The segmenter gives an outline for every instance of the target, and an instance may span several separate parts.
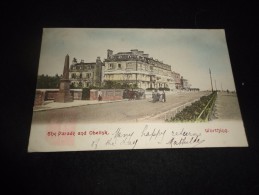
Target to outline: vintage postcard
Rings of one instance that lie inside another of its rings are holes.
[[[248,147],[246,135],[241,115],[226,42],[224,29],[118,29],[96,28],[44,28],[43,33],[32,121],[29,141],[28,152],[77,151],[102,150],[160,149],[164,148],[243,147]]]

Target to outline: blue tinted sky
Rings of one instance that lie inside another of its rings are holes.
[[[65,28],[44,28],[43,34],[39,67],[39,74],[47,74],[49,75],[62,74],[65,56],[67,54],[69,54],[71,63],[72,58],[82,59],[86,62],[94,62],[99,55],[103,61],[107,55],[107,49],[112,49],[114,53],[126,51],[133,49],[141,50],[148,54],[155,59],[162,61],[167,64],[171,65],[172,69],[179,73],[191,83],[193,87],[203,89],[201,90],[211,89],[209,74],[209,68],[211,69],[213,80],[213,85],[215,85],[215,79],[217,84],[217,88],[220,89],[222,84],[223,89],[235,90],[231,67],[226,43],[224,30],[213,30],[169,29],[95,29]]]

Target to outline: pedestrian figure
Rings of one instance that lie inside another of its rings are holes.
[[[162,99],[162,95],[158,89],[157,97],[157,101],[160,101],[161,103]]]
[[[166,98],[165,91],[163,89],[162,96],[162,101],[165,102],[166,102]]]
[[[129,90],[129,100],[134,100],[135,96],[133,89],[132,88],[130,92]]]
[[[100,89],[98,91],[98,101],[102,101],[102,93]]]
[[[155,93],[154,89],[153,91],[152,89],[152,99],[154,102]]]
[[[153,102],[156,102],[160,99],[159,98],[158,94],[157,89],[156,90],[152,92],[152,96]]]

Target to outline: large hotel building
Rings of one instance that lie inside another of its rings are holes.
[[[79,62],[74,58],[70,67],[70,79],[72,84],[76,87],[85,87],[96,86],[100,87],[104,83],[108,81],[114,81],[121,84],[121,85],[126,84],[133,86],[134,85],[140,88],[146,89],[149,88],[168,88],[172,90],[177,89],[187,89],[188,85],[188,81],[184,78],[184,87],[183,84],[183,79],[180,74],[175,72],[171,70],[171,66],[166,64],[161,61],[154,59],[147,54],[142,51],[138,51],[137,49],[134,49],[129,52],[120,52],[114,55],[112,50],[107,50],[107,57],[102,63],[99,57],[97,58],[96,62],[90,63],[86,63],[83,61]]]
[[[135,49],[128,52],[120,52],[114,55],[112,50],[107,50],[107,59],[104,60],[105,65],[104,72],[104,81],[116,81],[122,84],[125,83],[132,84],[136,84],[140,88],[153,88],[166,87],[171,89],[175,89],[176,85],[173,73],[171,70],[171,66],[163,63],[163,62],[154,59],[147,54],[142,51],[137,51],[139,50]]]

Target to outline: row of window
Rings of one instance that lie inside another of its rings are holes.
[[[139,64],[138,66],[138,70],[147,70],[147,71],[151,70],[151,71],[153,70],[153,66],[147,66],[143,65],[142,67],[142,64]],[[115,68],[120,69],[122,69],[122,65],[120,64],[119,63],[117,67],[115,63],[109,63],[108,65],[108,69],[117,69]],[[126,66],[126,70],[132,70],[136,69],[136,63],[127,63]]]
[[[125,80],[136,79],[136,74],[128,74],[120,75],[116,75],[108,74],[110,75],[105,75],[105,79],[112,79]],[[165,78],[158,77],[152,76],[152,78],[148,75],[141,74],[137,74],[137,78],[139,79],[150,80],[150,79],[155,80],[157,77],[157,80],[165,80]],[[171,79],[167,79],[167,81],[174,81]]]
[[[109,57],[112,59],[128,59],[126,60],[135,59],[141,60],[143,61],[151,64],[160,66],[164,64],[162,62],[151,59],[148,59],[145,57],[137,55],[118,55],[116,56],[117,55]]]
[[[85,70],[94,69],[94,65],[84,65],[80,66],[71,66],[71,70]]]
[[[116,67],[116,64],[111,63],[108,65],[108,69],[115,69]],[[119,63],[117,68],[120,69],[121,69],[122,65],[121,67],[121,63],[120,65]]]
[[[137,70],[155,71],[157,73],[165,75],[171,74],[167,71],[163,70],[159,70],[159,69],[155,67],[155,69],[153,66],[149,66],[140,64],[138,64],[138,66]],[[110,63],[109,62],[108,67],[109,70],[114,69],[122,69],[122,65],[120,64],[119,63],[117,67],[115,63]],[[126,66],[126,70],[135,70],[136,68],[136,63],[134,62],[132,63],[127,63]]]
[[[76,73],[72,73],[71,76],[72,79],[83,78],[87,78],[91,78],[92,74],[90,73],[85,74],[84,77],[83,76],[83,75],[81,72],[78,76]]]

